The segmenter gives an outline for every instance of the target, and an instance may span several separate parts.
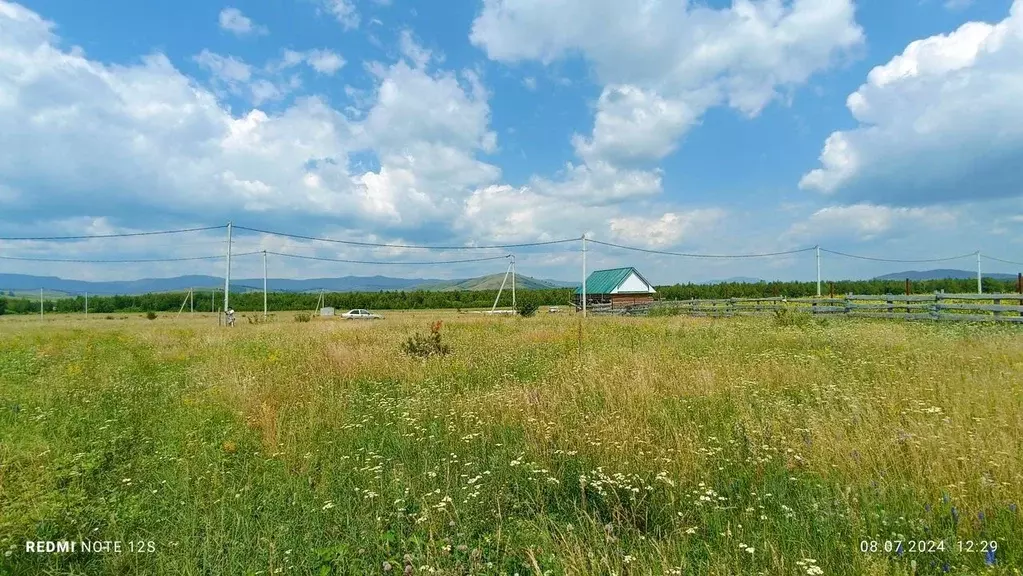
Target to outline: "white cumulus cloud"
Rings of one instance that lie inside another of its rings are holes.
[[[607,152],[607,159],[622,155],[626,148],[610,141],[615,131],[626,135],[634,157],[659,158],[672,150],[673,142],[711,106],[726,104],[752,116],[758,113],[786,87],[802,84],[815,72],[831,65],[839,55],[863,43],[863,32],[855,22],[852,0],[736,1],[730,8],[716,9],[684,2],[651,2],[647,0],[563,0],[556,2],[536,2],[532,0],[484,0],[484,8],[472,25],[471,40],[495,60],[506,62],[537,60],[547,63],[579,52],[593,65],[598,78],[605,86],[592,139],[577,141],[577,148],[591,156]],[[645,134],[649,142],[639,142]]]
[[[229,7],[222,10],[219,15],[219,25],[221,29],[228,31],[240,36],[254,34],[267,34],[268,30],[265,26],[254,24],[252,20],[244,15],[239,9]]]
[[[655,247],[673,246],[693,234],[698,234],[711,228],[720,222],[726,215],[725,211],[715,208],[711,209],[698,209],[682,213],[672,212],[665,213],[659,218],[650,218],[634,216],[614,218],[610,219],[610,230],[614,238],[620,241]]]
[[[874,68],[863,85],[847,98],[847,107],[861,126],[850,130],[834,132],[828,137],[820,157],[821,167],[806,173],[800,181],[801,188],[837,195],[849,200],[909,205],[1023,196],[1018,175],[1023,162],[1023,60],[1023,0],[1015,0],[1007,18],[995,24],[968,22],[953,32],[914,41],[888,63]]]
[[[947,229],[955,224],[957,214],[951,210],[933,207],[891,207],[864,203],[860,204],[826,207],[816,211],[805,220],[793,224],[787,233],[790,237],[810,239],[851,237],[861,240],[871,240],[885,235],[901,227],[910,227],[915,231],[926,229]]]

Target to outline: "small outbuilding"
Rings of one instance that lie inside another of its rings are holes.
[[[611,269],[595,271],[588,276],[586,283],[586,298],[587,306],[598,305],[610,305],[611,309],[620,309],[633,305],[653,302],[656,291],[652,285],[633,267]],[[581,307],[582,286],[576,290],[574,301],[577,307]]]

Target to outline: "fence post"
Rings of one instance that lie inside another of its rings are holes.
[[[893,302],[891,299],[887,299],[889,300],[886,300],[887,305],[887,309],[886,310],[889,315],[894,313],[893,312]]]
[[[993,312],[994,316],[996,320],[1001,318],[1000,317],[1002,316],[1002,312],[999,310],[995,309]],[[1001,299],[997,298],[993,299],[994,304],[996,307],[1001,305]]]
[[[844,309],[845,307],[844,313],[847,317],[851,312],[852,310],[851,301],[849,297],[852,294],[847,294],[844,300]]]
[[[940,313],[939,304],[941,297],[939,292],[935,291],[934,298],[935,298],[931,308],[931,314],[932,320],[936,321],[940,319]]]

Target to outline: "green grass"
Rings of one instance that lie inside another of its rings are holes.
[[[287,313],[276,323],[217,328],[215,316],[142,318],[0,318],[0,574],[382,574],[385,561],[400,575],[408,557],[417,574],[812,574],[880,574],[978,573],[1018,574],[1023,562],[1023,527],[1017,506],[1023,502],[1023,333],[1017,327],[844,320],[785,322],[770,318],[589,318],[581,331],[575,315],[543,315],[528,319],[422,312],[389,314],[383,322],[293,321]],[[25,540],[153,541],[153,553],[26,554]],[[422,360],[401,355],[401,343],[439,318],[450,355]],[[957,540],[998,541],[993,568],[980,551],[958,552]],[[945,552],[916,553],[908,541],[941,539]],[[904,554],[883,552],[885,540],[903,540]],[[881,552],[860,553],[862,540],[880,541]]]

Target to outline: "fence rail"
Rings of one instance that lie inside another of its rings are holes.
[[[927,295],[849,295],[842,297],[816,298],[743,298],[660,301],[612,309],[610,304],[591,305],[590,310],[595,315],[645,315],[661,313],[713,317],[726,317],[775,313],[783,309],[817,315],[943,321],[985,321],[1018,323],[1023,324],[1023,294],[951,294],[938,293]]]

